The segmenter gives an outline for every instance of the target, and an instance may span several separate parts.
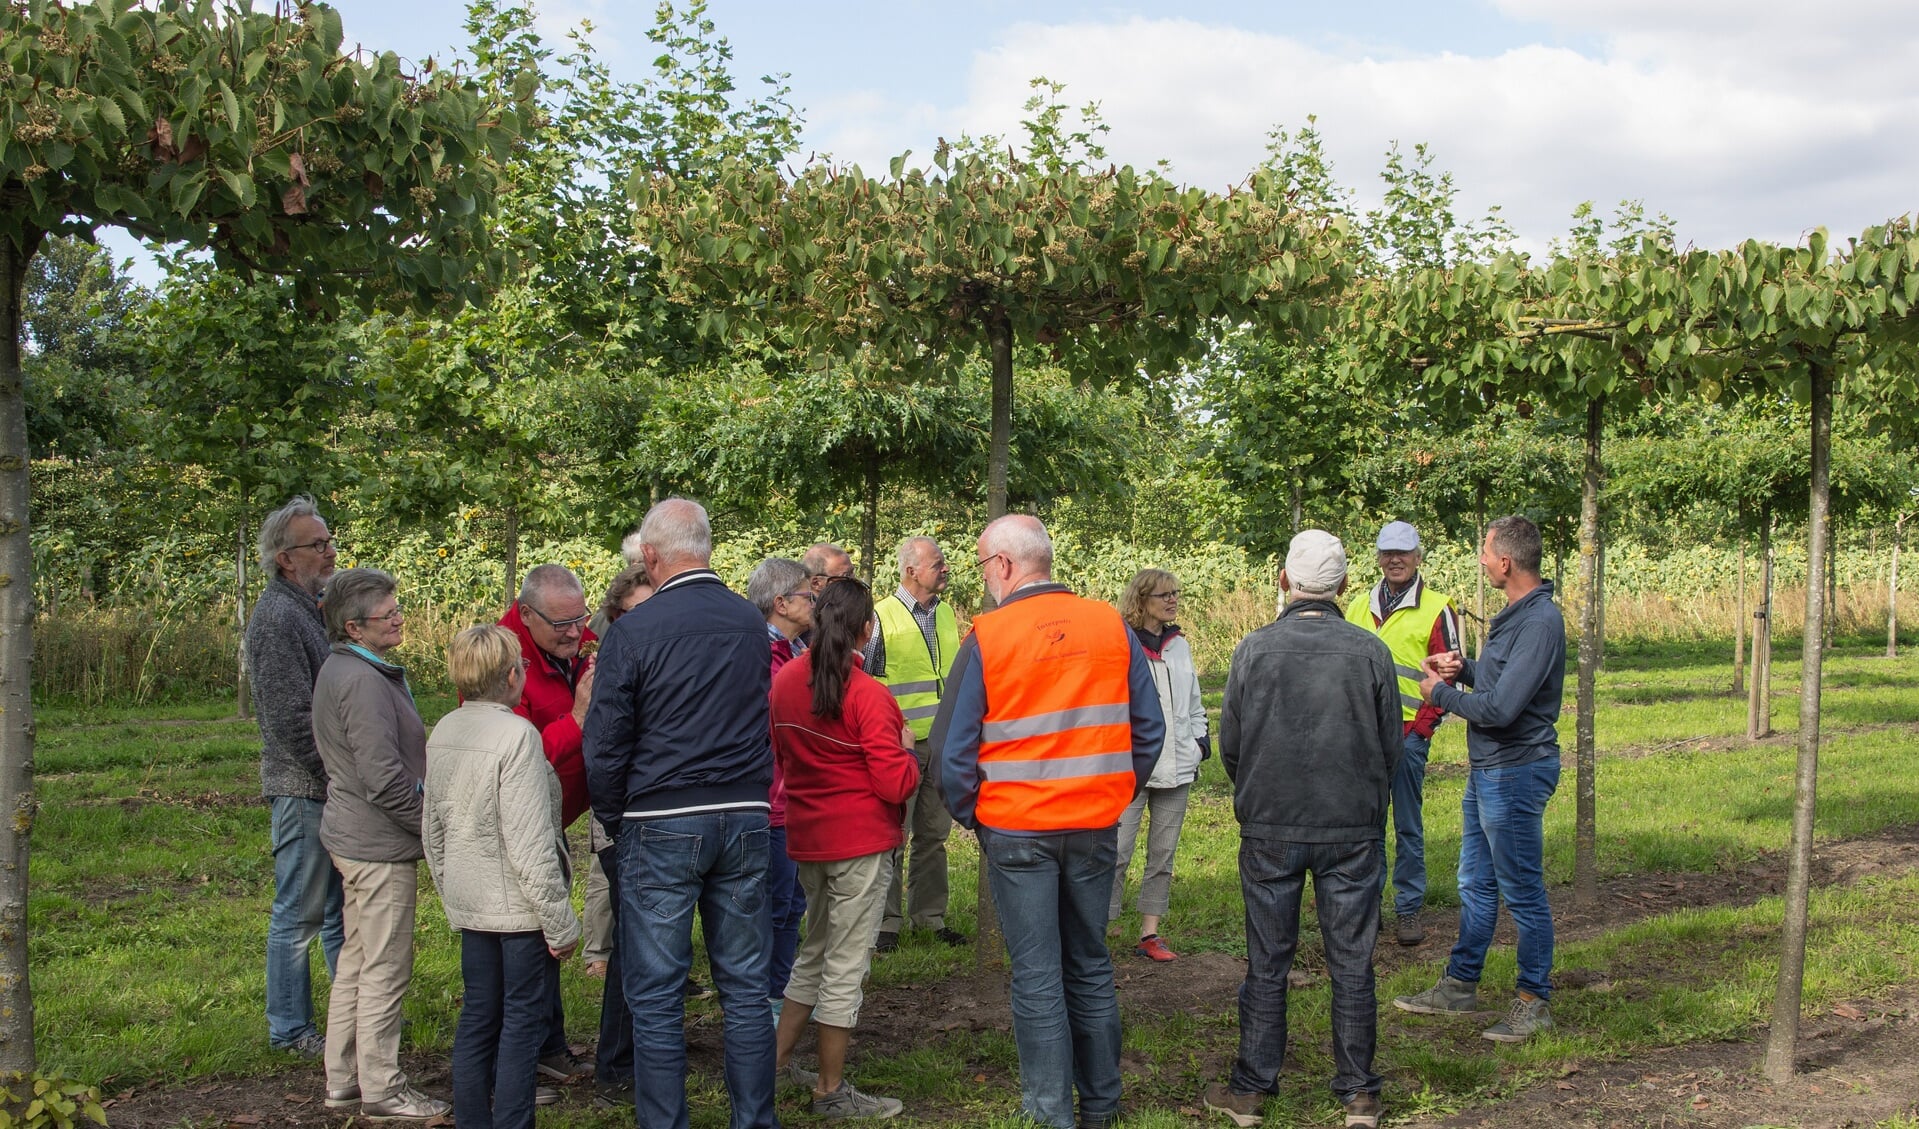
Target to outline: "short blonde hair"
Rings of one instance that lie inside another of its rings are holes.
[[[447,670],[462,699],[504,702],[511,680],[512,673],[521,658],[521,645],[513,632],[496,625],[482,625],[465,629],[455,636],[447,647]]]
[[[1147,568],[1139,571],[1126,586],[1120,599],[1118,609],[1124,621],[1132,627],[1144,628],[1147,620],[1146,600],[1160,585],[1177,585],[1177,578],[1170,572],[1156,568]]]

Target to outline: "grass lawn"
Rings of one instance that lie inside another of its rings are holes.
[[[271,883],[267,809],[258,796],[258,735],[253,723],[231,720],[230,701],[159,709],[40,709],[37,760],[41,804],[32,846],[31,946],[40,1056],[46,1070],[116,1087],[282,1072],[291,1062],[265,1045],[262,964]],[[1701,905],[1560,945],[1557,972],[1579,970],[1590,985],[1555,996],[1556,1036],[1505,1049],[1476,1038],[1480,1025],[1382,1012],[1379,1059],[1394,1116],[1461,1109],[1585,1062],[1691,1041],[1750,1038],[1770,1007],[1781,905],[1767,899],[1751,905]],[[1797,649],[1782,646],[1775,661],[1773,719],[1783,738],[1747,744],[1744,699],[1730,693],[1729,645],[1614,648],[1599,686],[1599,842],[1603,875],[1735,871],[1788,843],[1797,711]],[[1851,838],[1919,821],[1919,654],[1888,661],[1866,642],[1843,646],[1827,663],[1817,831],[1823,839]],[[1808,1009],[1919,980],[1919,876],[1906,871],[1816,891],[1806,990]],[[1010,1037],[996,1030],[953,1030],[905,1046],[856,1044],[853,1070],[863,1088],[903,1098],[925,1124],[1014,1124],[1017,1062]],[[1216,1076],[1237,1035],[1230,991],[1171,1013],[1128,1014],[1128,1127],[1190,1125],[1199,1087]],[[1193,792],[1165,934],[1180,954],[1244,954],[1230,795],[1215,758]],[[423,875],[416,975],[406,1004],[410,1049],[444,1053],[451,1044],[459,985],[457,944]],[[1453,905],[1465,758],[1460,724],[1444,725],[1434,745],[1425,807],[1431,901]],[[1293,994],[1293,1056],[1279,1110],[1286,1119],[1325,1124],[1337,1110],[1328,1092],[1328,991],[1322,983]],[[970,954],[916,941],[875,966],[877,988],[937,982],[969,968]],[[1547,815],[1549,880],[1571,880],[1574,780],[1570,705],[1564,777]],[[952,849],[953,921],[971,931],[978,860],[963,835]],[[565,976],[571,1036],[591,1041],[600,989],[571,963]],[[696,1125],[722,1125],[724,1102],[717,1077],[692,1078]],[[1382,975],[1380,999],[1426,987],[1440,969],[1429,962]],[[1490,1007],[1513,978],[1511,949],[1496,945],[1486,975]],[[553,1124],[630,1125],[630,1116],[569,1108],[545,1115]],[[422,697],[429,724],[453,702]],[[315,952],[315,989],[324,1000],[325,972]],[[781,1114],[811,1120],[790,1098]]]

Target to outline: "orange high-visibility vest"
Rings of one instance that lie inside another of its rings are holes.
[[[975,814],[982,825],[1003,830],[1042,831],[1103,828],[1114,825],[1136,793],[1130,714],[1128,629],[1111,606],[1064,592],[1028,596],[974,619],[986,699],[978,758],[981,780]]]

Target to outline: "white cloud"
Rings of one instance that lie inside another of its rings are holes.
[[[1314,113],[1343,180],[1371,200],[1383,151],[1390,141],[1431,143],[1440,166],[1456,172],[1465,216],[1499,203],[1528,246],[1537,247],[1566,228],[1572,208],[1588,198],[1605,210],[1629,197],[1676,218],[1682,238],[1709,247],[1749,238],[1791,240],[1821,224],[1843,234],[1919,207],[1919,155],[1909,143],[1909,122],[1919,116],[1919,35],[1893,4],[1854,3],[1809,20],[1802,4],[1671,3],[1667,0],[1502,0],[1511,17],[1550,25],[1593,47],[1523,46],[1492,55],[1331,53],[1285,37],[1174,19],[1015,25],[971,61],[965,104],[938,108],[886,99],[850,100],[809,113],[817,146],[875,169],[905,147],[925,155],[936,135],[1018,134],[1029,78],[1041,74],[1066,83],[1070,103],[1101,102],[1112,158],[1142,166],[1167,157],[1182,180],[1217,187],[1235,182],[1263,158],[1267,133],[1275,124],[1295,128]]]

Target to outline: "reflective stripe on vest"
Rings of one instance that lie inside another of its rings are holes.
[[[1419,664],[1428,654],[1434,626],[1451,601],[1421,580],[1420,600],[1415,606],[1396,608],[1382,624],[1374,625],[1371,607],[1371,589],[1354,596],[1345,610],[1348,621],[1372,632],[1385,642],[1393,655],[1402,710],[1402,721],[1411,722],[1425,703],[1418,688],[1425,675]]]
[[[878,601],[876,609],[885,643],[886,670],[882,680],[898,703],[917,740],[925,740],[929,735],[958,646],[957,625],[950,604],[943,600],[935,608],[935,629],[940,653],[936,656],[929,653],[918,621],[896,594]]]
[[[1110,606],[1063,592],[1044,592],[1020,599],[974,620],[986,700],[979,753],[981,784],[975,813],[982,824],[1003,830],[1036,831],[1105,828],[1115,823],[1138,787],[1133,767],[1129,675],[1130,647],[1127,628]]]

